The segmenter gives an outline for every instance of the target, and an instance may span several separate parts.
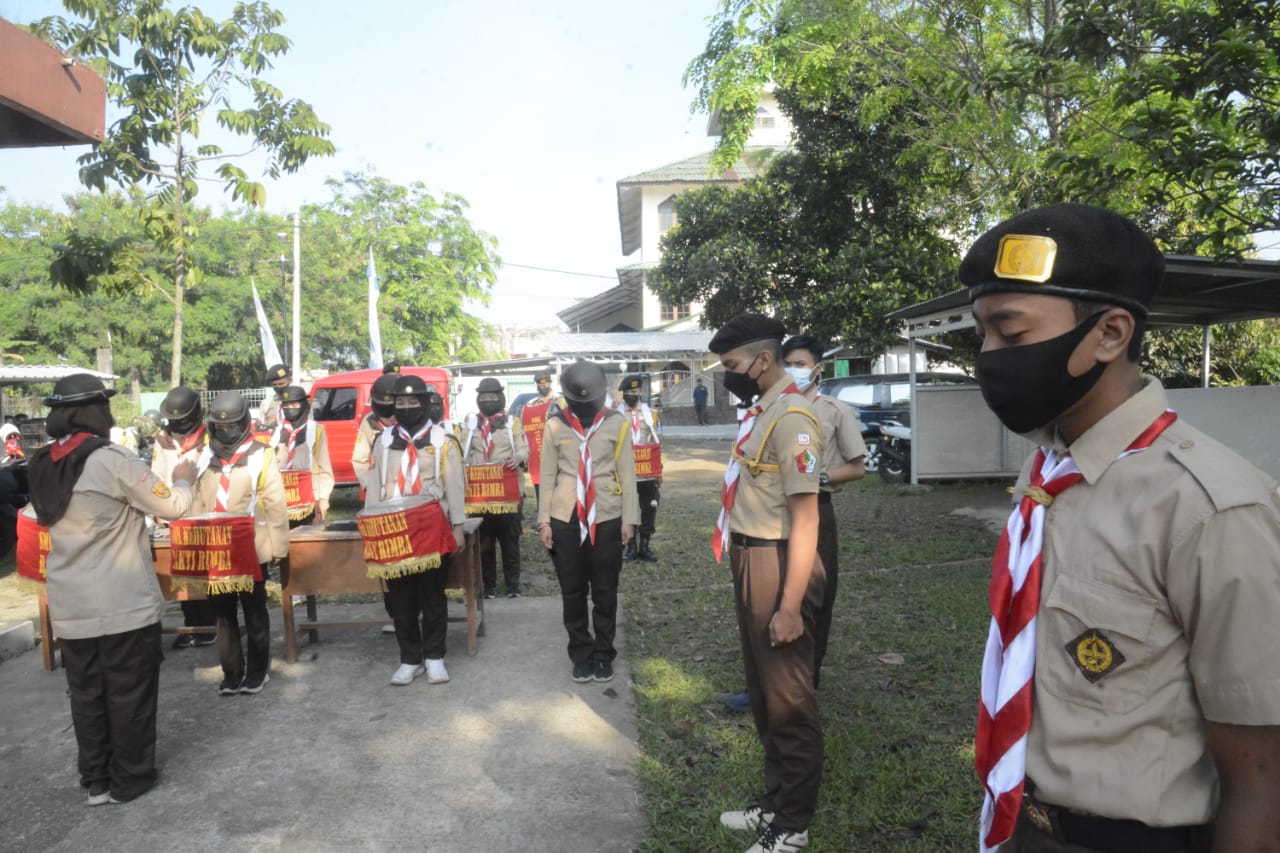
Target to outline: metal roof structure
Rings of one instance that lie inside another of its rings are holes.
[[[54,382],[72,374],[87,373],[109,383],[117,378],[114,374],[100,372],[71,365],[0,365],[0,385],[30,384],[44,382]]]
[[[102,141],[105,129],[106,86],[101,77],[8,21],[0,18],[0,148],[87,144]]]
[[[591,333],[550,335],[546,338],[544,347],[555,356],[564,359],[579,358],[633,360],[640,356],[645,360],[706,355],[709,351],[707,347],[713,335],[712,331],[688,332]]]
[[[609,289],[587,297],[556,314],[571,330],[587,326],[613,313],[633,309],[637,315],[635,325],[640,326],[639,313],[643,297],[644,271],[654,264],[636,264],[617,269],[619,284]]]
[[[1204,257],[1171,255],[1166,257],[1165,283],[1152,302],[1148,327],[1153,328],[1200,328],[1238,321],[1280,316],[1280,262],[1252,260],[1237,263],[1223,262]],[[888,319],[905,322],[908,337],[914,339],[956,330],[971,329],[974,325],[966,289],[960,289],[888,314]]]

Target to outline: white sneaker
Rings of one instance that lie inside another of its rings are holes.
[[[442,659],[427,659],[425,663],[426,664],[427,680],[429,684],[438,684],[447,683],[450,679],[449,675]]]
[[[723,812],[720,816],[720,821],[722,825],[730,829],[744,831],[748,830],[758,834],[773,820],[774,814],[765,811],[758,805],[753,805],[742,811]]]
[[[809,845],[809,834],[806,829],[798,832],[782,829],[771,824],[764,828],[756,842],[746,853],[796,853]]]
[[[381,633],[386,634],[395,634],[395,628],[394,624],[384,624],[381,628]]]
[[[423,665],[401,664],[395,672],[390,680],[390,685],[402,686],[411,684],[414,679],[425,672]]]

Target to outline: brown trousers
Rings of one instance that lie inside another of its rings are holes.
[[[108,783],[112,796],[126,802],[142,794],[154,784],[157,776],[155,765],[156,721],[160,663],[163,657],[159,622],[133,631],[84,639],[59,639],[78,751],[79,783],[86,788],[95,783]]]
[[[774,813],[777,827],[797,831],[809,828],[816,806],[823,768],[824,744],[813,678],[815,623],[822,604],[825,573],[820,560],[816,560],[802,606],[804,634],[792,644],[775,648],[770,643],[769,622],[780,604],[786,573],[786,543],[762,547],[732,546],[731,557],[737,615],[750,707],[763,748],[765,793],[758,802],[765,811]]]

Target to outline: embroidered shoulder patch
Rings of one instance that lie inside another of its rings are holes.
[[[809,432],[801,432],[797,433],[796,440],[797,444],[801,446],[808,446],[811,442],[811,438]]]
[[[163,498],[168,498],[171,494],[170,490],[163,481],[157,480],[152,489],[153,493],[158,497]]]
[[[1086,679],[1094,683],[1113,671],[1125,662],[1125,657],[1109,638],[1098,629],[1090,628],[1067,643],[1064,648]]]
[[[797,469],[800,473],[809,474],[816,471],[817,463],[817,459],[811,451],[805,450],[795,457]]]

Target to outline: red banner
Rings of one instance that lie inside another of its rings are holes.
[[[535,486],[540,483],[540,460],[543,438],[543,432],[550,405],[549,401],[526,404],[521,411],[521,422],[525,432],[530,451],[527,467],[532,481]]]
[[[512,513],[518,511],[521,494],[518,471],[500,464],[468,466],[465,505],[467,513],[472,515]]]
[[[170,565],[171,581],[175,587],[191,589],[207,595],[252,591],[254,583],[263,579],[255,545],[254,516],[224,513],[211,513],[178,519],[170,524]]]
[[[441,566],[443,556],[456,550],[456,544],[450,523],[438,501],[427,501],[421,498],[402,498],[374,505],[358,513],[357,524],[363,543],[363,557],[370,578],[390,579],[423,572]]]
[[[281,472],[289,518],[293,520],[299,520],[308,516],[314,511],[315,503],[311,472],[300,470],[282,470]]]
[[[660,445],[653,444],[633,445],[633,453],[635,465],[635,475],[638,480],[655,479],[662,476],[663,469]]]
[[[30,590],[43,589],[46,582],[46,560],[51,548],[50,534],[47,527],[39,524],[28,509],[18,513],[17,528],[17,543],[15,557],[20,586]]]

